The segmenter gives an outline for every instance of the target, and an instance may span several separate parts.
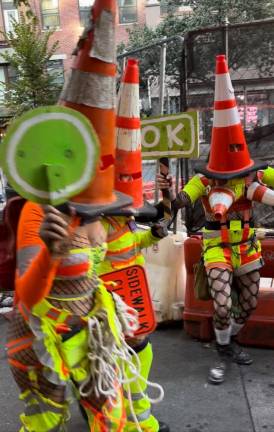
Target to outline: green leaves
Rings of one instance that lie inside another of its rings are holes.
[[[21,14],[19,22],[13,21],[13,32],[8,32],[5,36],[11,49],[2,54],[3,58],[10,66],[16,79],[11,80],[6,84],[5,99],[5,105],[8,110],[13,116],[17,116],[32,108],[40,106],[54,104],[56,101],[60,92],[60,86],[56,84],[56,76],[52,76],[48,71],[48,63],[58,47],[58,42],[53,43],[50,47],[49,42],[52,32],[41,32],[37,20],[34,16],[28,18]]]
[[[274,0],[266,2],[255,0],[212,0],[168,0],[167,5],[167,14],[154,31],[145,26],[134,26],[129,32],[129,40],[127,45],[121,44],[118,48],[119,53],[142,47],[154,42],[159,39],[176,35],[180,35],[184,36],[187,32],[207,27],[223,25],[227,18],[230,24],[242,22],[258,20],[268,18],[274,16]],[[231,35],[229,42],[231,47],[230,52],[230,64],[236,69],[242,60],[243,55],[248,58],[248,49],[254,54],[254,46],[256,34],[253,30],[246,38],[242,35],[240,29],[236,37],[236,29]],[[182,43],[176,40],[168,44],[167,51],[167,59],[166,72],[169,77],[169,86],[179,88],[179,78],[182,67],[181,62]],[[159,76],[160,58],[160,49],[156,47],[151,49],[144,51],[139,55],[134,55],[140,58],[141,82],[142,86],[146,86],[147,80]],[[266,69],[270,66],[265,60],[269,54],[270,37],[264,36],[262,27],[262,35],[259,41],[257,37],[258,54],[262,61],[263,68]],[[193,8],[193,12],[190,16],[176,15],[174,5],[180,6],[189,5]],[[214,62],[214,56],[215,50],[212,54],[212,45],[214,49],[214,43],[208,46],[209,51],[207,57],[203,51],[205,60],[210,59]],[[207,79],[204,69],[203,74],[198,77],[203,80]],[[222,34],[216,42],[222,44],[223,40]],[[240,35],[242,43],[238,44]],[[267,70],[263,73],[267,75]],[[199,49],[198,45],[195,49]]]

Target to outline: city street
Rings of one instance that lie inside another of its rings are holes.
[[[153,409],[156,416],[169,424],[172,432],[274,432],[274,383],[273,350],[248,349],[255,359],[253,365],[248,367],[240,367],[234,364],[229,372],[227,381],[221,386],[212,386],[207,384],[206,378],[209,365],[215,359],[215,354],[211,345],[201,343],[189,338],[180,328],[159,329],[152,337],[155,359],[151,378],[164,386],[165,392],[165,400]],[[18,432],[19,428],[18,416],[22,405],[17,398],[17,389],[11,377],[6,361],[4,347],[6,328],[6,322],[0,316],[0,333],[1,337],[0,366],[1,392],[0,404],[1,418],[0,432]],[[76,406],[72,410],[72,416],[68,432],[87,432],[87,428],[83,422]]]

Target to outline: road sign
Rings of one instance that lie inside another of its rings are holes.
[[[156,323],[146,275],[144,268],[138,265],[129,267],[100,276],[100,277],[106,284],[108,290],[116,293],[124,300],[126,304],[135,309],[138,313],[139,323],[139,327],[135,334],[135,335],[148,334],[154,331],[156,326]],[[113,285],[109,282],[115,283]]]
[[[142,157],[145,159],[156,159],[164,157],[181,158],[195,158],[199,157],[199,133],[198,112],[188,112],[171,115],[167,115],[158,117],[151,117],[142,121]]]

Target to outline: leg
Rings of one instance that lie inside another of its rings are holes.
[[[243,326],[249,317],[252,311],[256,309],[257,305],[257,300],[259,291],[260,273],[256,270],[236,278],[240,293],[239,294],[239,309],[238,313],[234,314],[233,321],[233,335],[237,334]]]
[[[214,309],[213,324],[216,337],[216,346],[219,357],[219,361],[210,369],[209,376],[209,382],[211,383],[218,384],[223,382],[225,377],[225,372],[227,360],[230,356],[230,340],[231,330],[230,319],[232,302],[231,297],[232,271],[228,269],[220,268],[213,268],[207,269],[208,280],[211,293],[213,299]]]
[[[213,268],[207,269],[208,281],[211,292],[211,295],[213,299],[214,309],[213,324],[217,342],[221,345],[229,344],[230,340],[230,334],[231,330],[230,325],[230,318],[232,302],[231,297],[232,271],[228,269],[218,268]]]
[[[123,403],[123,399],[122,388],[118,392],[117,399],[115,405],[112,405],[103,398],[100,400],[94,396],[89,396],[91,397],[81,399],[80,402],[81,411],[87,421],[92,432],[120,432],[124,431],[124,427],[126,422],[126,416]]]
[[[127,421],[125,429],[125,432],[132,432],[136,431],[136,426],[133,419],[129,399],[129,391],[131,395],[133,408],[142,430],[146,432],[159,432],[159,424],[155,417],[151,413],[151,404],[149,400],[143,397],[143,396],[140,392],[146,393],[147,384],[141,379],[124,386],[125,402]],[[152,346],[148,339],[149,338],[134,338],[127,341],[137,354],[141,365],[141,376],[146,380],[148,379],[151,368],[153,357]],[[127,374],[130,378],[130,371],[127,371]]]
[[[25,404],[24,412],[20,415],[20,419],[23,426],[20,430],[20,432],[52,432],[50,431],[62,432],[66,430],[65,425],[68,418],[68,405],[65,401],[64,396],[65,392],[64,387],[54,385],[46,380],[40,372],[36,376],[20,369],[11,367],[12,372],[16,381],[22,391],[20,398]]]

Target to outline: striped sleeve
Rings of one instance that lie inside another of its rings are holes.
[[[56,270],[57,262],[53,261],[46,246],[40,237],[39,232],[43,217],[43,212],[40,206],[33,203],[27,202],[24,207],[20,216],[17,237],[17,257],[16,280],[16,299],[22,301],[29,309],[40,301],[49,293]]]

